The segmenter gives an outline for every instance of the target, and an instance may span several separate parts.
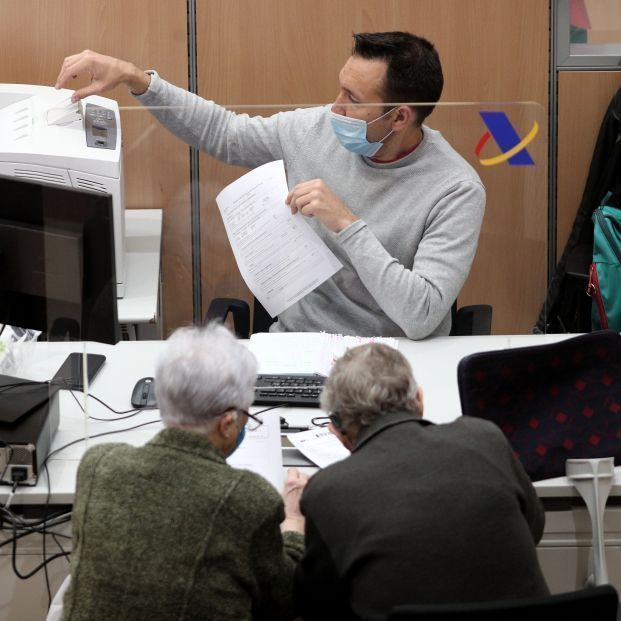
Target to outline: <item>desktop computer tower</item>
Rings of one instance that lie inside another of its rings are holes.
[[[36,485],[41,470],[50,450],[51,444],[59,424],[59,400],[58,389],[46,383],[37,383],[7,376],[0,376],[0,484]]]

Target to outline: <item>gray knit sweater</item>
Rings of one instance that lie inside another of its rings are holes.
[[[379,164],[346,150],[337,142],[329,122],[328,107],[317,107],[279,113],[267,118],[236,114],[168,83],[153,72],[150,87],[138,100],[146,106],[160,107],[151,111],[167,128],[184,141],[227,163],[249,167],[280,159],[285,162],[289,187],[311,179],[321,178],[359,219],[335,235],[314,218],[307,220],[343,264],[343,268],[327,281],[281,314],[273,329],[279,331],[319,331],[366,336],[407,336],[414,339],[448,334],[450,327],[450,308],[466,279],[475,253],[485,205],[485,190],[476,172],[447,142],[439,132],[424,126],[424,140],[411,154],[393,163]]]

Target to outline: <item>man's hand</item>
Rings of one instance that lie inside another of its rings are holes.
[[[314,179],[296,185],[289,193],[286,199],[286,204],[290,206],[292,214],[299,212],[308,217],[317,217],[323,225],[331,231],[337,233],[358,219],[346,206],[328,187],[321,179]]]
[[[90,84],[74,92],[71,99],[74,103],[85,97],[104,93],[121,84],[125,84],[135,94],[142,94],[147,90],[150,83],[150,75],[141,70],[132,63],[86,50],[78,54],[65,58],[55,85],[57,89],[66,87],[80,74],[87,73],[90,77]]]
[[[299,471],[295,468],[290,468],[287,473],[287,478],[284,485],[283,496],[285,512],[285,518],[281,524],[281,531],[296,531],[303,534],[305,521],[299,506],[301,496],[309,477]]]

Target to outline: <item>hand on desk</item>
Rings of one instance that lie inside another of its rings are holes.
[[[300,498],[308,480],[309,476],[302,473],[295,468],[290,468],[287,473],[287,477],[284,486],[283,493],[283,497],[285,512],[285,518],[281,524],[281,531],[295,531],[304,534],[304,518],[300,510]]]

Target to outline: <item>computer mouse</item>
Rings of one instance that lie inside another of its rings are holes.
[[[155,383],[153,377],[144,377],[137,381],[132,392],[131,403],[134,408],[157,407],[155,392]]]

